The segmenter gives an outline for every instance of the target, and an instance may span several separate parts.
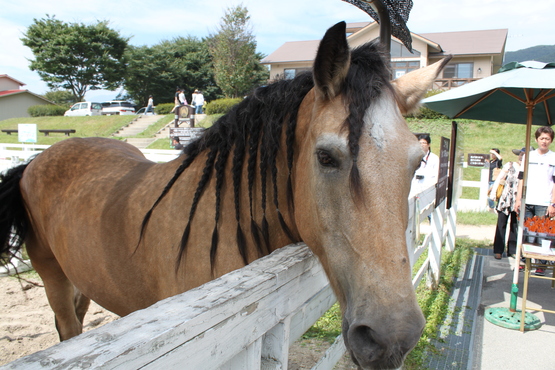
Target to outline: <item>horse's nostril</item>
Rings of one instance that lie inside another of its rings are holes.
[[[389,343],[378,335],[369,326],[359,325],[349,329],[348,338],[349,345],[352,357],[359,366],[364,369],[395,369],[401,366],[407,350],[400,348],[397,343]]]

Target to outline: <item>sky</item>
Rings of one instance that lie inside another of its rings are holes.
[[[30,71],[28,61],[34,58],[30,49],[23,45],[20,39],[35,19],[45,18],[47,14],[65,22],[92,24],[107,19],[109,27],[119,32],[121,36],[130,38],[130,44],[138,46],[151,46],[178,36],[195,36],[201,38],[217,32],[222,17],[227,9],[241,4],[247,8],[251,19],[252,30],[257,43],[257,51],[267,55],[287,41],[319,40],[328,28],[340,21],[352,22],[373,21],[368,15],[354,6],[339,0],[205,0],[201,1],[119,0],[84,0],[80,1],[66,0],[39,1],[35,0],[0,0],[0,74],[6,74],[26,84],[23,88],[38,94],[45,94],[49,89],[36,72]],[[517,0],[414,0],[408,23],[409,30],[414,33],[421,33],[500,29],[508,29],[506,51],[514,51],[538,45],[555,45],[555,23],[552,18],[555,13],[555,0],[540,0],[533,2],[525,2]],[[102,91],[87,92],[86,100],[112,100],[118,92]]]

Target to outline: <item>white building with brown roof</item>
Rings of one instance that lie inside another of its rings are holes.
[[[35,105],[54,104],[54,103],[37,94],[21,88],[25,84],[5,74],[0,74],[0,120],[4,120],[9,118],[22,117],[28,117],[30,116],[27,111],[29,107]]]
[[[447,89],[494,74],[502,65],[508,30],[504,29],[489,30],[415,34],[411,32],[413,52],[409,52],[398,39],[393,38],[391,42],[391,66],[394,79],[412,70],[424,67],[437,61],[446,55],[451,54],[453,58],[436,81],[434,89]],[[271,80],[282,78],[292,78],[299,72],[311,69],[320,39],[308,41],[287,42],[260,62],[269,66]],[[351,47],[356,47],[379,37],[379,25],[375,22],[358,22],[347,24],[347,39]]]

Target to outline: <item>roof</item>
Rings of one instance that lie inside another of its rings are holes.
[[[6,74],[0,74],[0,78],[6,78],[11,80],[17,83],[21,86],[27,85],[26,84],[20,81],[13,78]]]
[[[34,93],[28,90],[3,90],[5,91],[0,91],[0,98],[7,96],[15,95],[20,94],[27,93],[39,98],[49,103],[50,104],[56,104],[51,101],[47,99],[40,95]]]
[[[419,33],[420,36],[436,43],[440,45],[445,54],[462,55],[489,54],[499,54],[503,53],[508,32],[508,29],[495,29],[493,30],[461,31],[457,32],[427,33]]]
[[[431,48],[430,52],[434,55],[452,54],[457,55],[498,54],[502,54],[504,50],[508,29],[496,29],[492,30],[485,30],[452,32],[411,34],[413,38],[420,38],[426,41]],[[262,64],[270,64],[307,61],[313,61],[315,57],[320,40],[286,42],[276,50],[261,61]],[[357,22],[347,24],[347,31],[357,32],[368,26],[374,26],[374,22]]]
[[[300,61],[310,61],[314,60],[320,40],[311,40],[307,41],[286,42],[275,51],[261,61],[261,63],[278,63]]]

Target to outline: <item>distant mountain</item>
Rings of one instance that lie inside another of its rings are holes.
[[[510,52],[506,52],[505,55],[503,64],[515,61],[520,62],[531,60],[533,60],[547,63],[551,62],[555,62],[555,45],[539,45],[519,50]]]

